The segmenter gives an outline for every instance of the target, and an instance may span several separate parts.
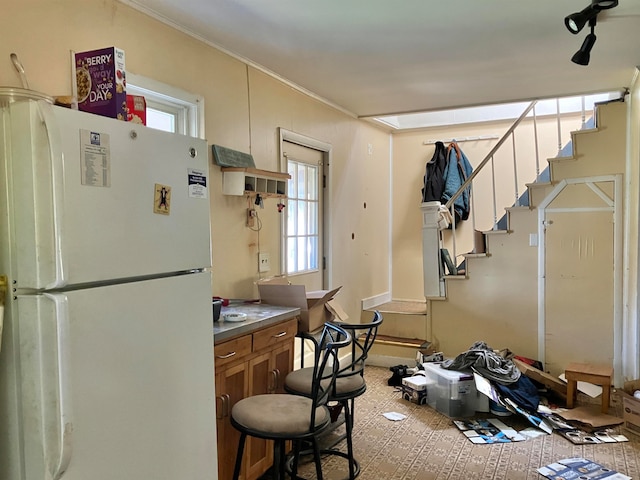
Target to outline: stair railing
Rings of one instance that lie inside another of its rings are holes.
[[[455,216],[453,209],[454,202],[470,185],[487,163],[491,161],[493,169],[493,156],[503,144],[513,133],[516,128],[535,106],[538,100],[534,100],[528,105],[522,113],[498,141],[496,144],[478,165],[446,203],[445,206],[452,214],[453,222],[452,228],[454,233],[452,236],[452,250],[454,262],[457,257],[456,240],[455,229],[456,231]],[[497,209],[495,197],[495,184],[494,186],[494,217],[496,218],[493,229],[497,230]],[[516,182],[517,180],[517,172],[516,174]]]
[[[502,145],[509,137],[515,129],[529,113],[534,107],[538,100],[534,100],[528,105],[520,116],[516,120],[491,150],[479,164],[455,193],[451,197],[445,205],[447,209],[451,209],[451,208],[455,201],[463,192],[472,183],[474,179],[484,167],[492,158],[493,156]]]
[[[446,203],[445,207],[450,211],[453,219],[451,242],[451,246],[454,262],[457,257],[456,240],[456,230],[454,208],[454,203],[466,189],[470,187],[475,178],[479,175],[487,163],[491,162],[491,171],[493,202],[493,231],[499,230],[498,207],[497,203],[495,173],[494,155],[511,136],[513,166],[515,189],[515,201],[512,205],[519,206],[520,202],[518,171],[518,160],[516,156],[515,130],[528,115],[532,112],[535,155],[535,177],[538,182],[541,172],[539,156],[538,131],[536,108],[538,101],[534,99],[524,110],[521,114],[500,138],[494,146]],[[562,155],[562,135],[560,99],[556,98],[556,119],[557,141],[559,146],[558,155]],[[586,124],[586,119],[585,97],[581,96],[581,107],[582,129]],[[470,196],[471,219],[475,230],[475,206],[473,200],[473,191]]]

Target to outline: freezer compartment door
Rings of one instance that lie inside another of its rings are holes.
[[[20,336],[22,429],[24,438],[26,478],[47,478],[69,480],[142,480],[199,480],[216,477],[217,468],[211,291],[210,277],[207,272],[56,294],[18,297]]]
[[[204,140],[159,131],[139,125],[32,101],[22,101],[3,108],[10,155],[5,160],[9,181],[9,213],[13,250],[10,257],[15,264],[17,288],[52,289],[71,285],[207,267],[211,265],[209,172],[208,149]]]

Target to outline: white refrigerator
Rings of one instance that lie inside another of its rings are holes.
[[[36,94],[18,89],[0,89],[0,275],[6,275],[9,283],[0,354],[0,478],[4,480],[205,480],[217,478],[212,312],[208,153],[205,141],[51,105]]]

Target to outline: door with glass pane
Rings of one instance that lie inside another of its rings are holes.
[[[294,143],[283,141],[283,152],[287,165],[287,171],[291,176],[288,187],[287,221],[285,239],[286,270],[290,281],[294,284],[305,284],[307,291],[323,289],[323,152]]]

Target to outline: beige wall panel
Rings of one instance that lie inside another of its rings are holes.
[[[562,373],[568,363],[573,362],[613,365],[613,212],[571,212],[567,213],[548,213],[546,219],[549,223],[546,229],[546,238],[545,365],[546,370],[555,375]],[[562,192],[568,196],[572,192]]]
[[[426,163],[433,155],[435,145],[424,145],[425,141],[443,139],[495,135],[502,136],[514,122],[507,121],[433,128],[394,134],[393,189],[393,297],[404,299],[423,299],[422,244],[422,221],[420,211],[421,191]],[[515,195],[512,140],[508,139],[493,157],[496,182],[501,188],[497,195],[496,205],[498,220],[504,215],[504,209],[514,204]],[[515,134],[516,156],[518,160],[518,194],[522,195],[526,189],[525,183],[534,182],[536,175],[535,148],[533,120],[527,119],[520,125]],[[494,222],[493,196],[491,168],[489,163],[476,178],[473,188],[474,202],[478,208],[475,213],[475,227],[481,230],[491,230]],[[537,121],[540,171],[547,166],[546,159],[558,153],[557,126],[555,117],[541,117]],[[460,142],[460,146],[474,168],[479,164],[497,143],[497,139]],[[456,255],[472,251],[473,222],[471,219],[457,226]],[[569,124],[564,127],[562,145],[570,141],[570,131],[581,127],[581,119],[578,114],[562,117]],[[443,233],[444,245],[453,253],[450,231]]]
[[[361,299],[389,291],[389,174],[390,156],[389,133],[325,105],[215,49],[114,0],[66,0],[60,3],[41,0],[8,0],[3,3],[3,16],[10,19],[0,32],[0,58],[5,58],[7,67],[0,70],[0,85],[20,86],[18,74],[10,67],[9,54],[15,51],[24,65],[32,88],[53,95],[68,95],[71,91],[70,50],[81,51],[115,45],[125,50],[127,70],[205,97],[206,141],[253,154],[260,169],[279,170],[278,127],[283,127],[333,145],[331,222],[334,257],[332,285],[344,285],[339,300],[351,318],[359,318]],[[222,175],[218,166],[211,164],[210,176],[214,294],[234,298],[252,298],[258,295],[254,283],[258,278],[258,234],[245,226],[247,198],[222,195]],[[260,247],[271,254],[272,273],[279,273],[280,218],[273,200],[265,200],[265,210],[258,210],[263,226],[259,236]],[[372,154],[368,155],[368,144],[372,144]]]
[[[373,125],[357,120],[304,95],[258,71],[250,70],[252,120],[252,154],[265,168],[279,169],[278,140],[278,126],[332,145],[332,163],[329,168],[330,186],[328,227],[331,233],[333,259],[331,285],[344,287],[336,298],[352,319],[358,319],[361,299],[389,292],[389,242],[390,152],[389,135]],[[273,242],[279,244],[279,237],[272,236]]]
[[[529,246],[529,233],[536,231],[537,211],[525,209],[517,209],[510,212],[515,227],[513,233],[489,235],[488,239],[491,257],[469,259],[469,279],[463,280],[447,281],[448,300],[431,302],[433,339],[438,342],[446,356],[455,356],[466,350],[476,341],[484,341],[494,348],[510,348],[515,354],[537,358],[537,249]]]

